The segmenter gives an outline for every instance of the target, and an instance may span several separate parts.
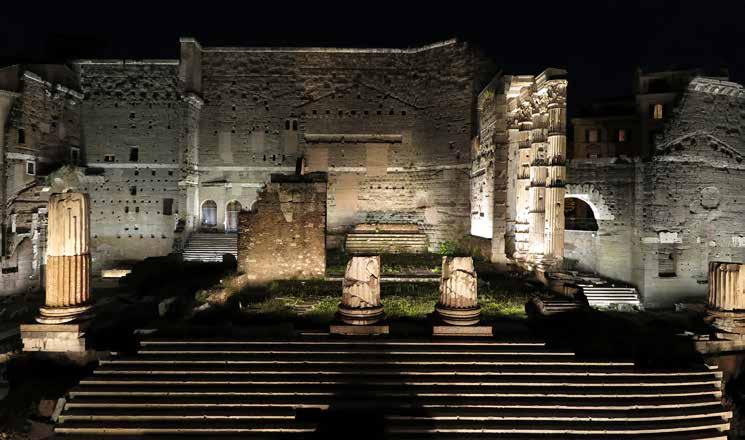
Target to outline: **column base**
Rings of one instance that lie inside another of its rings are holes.
[[[445,323],[458,326],[467,326],[477,324],[480,320],[480,307],[478,306],[467,308],[450,308],[438,303],[435,307],[437,314]]]
[[[22,324],[20,327],[21,337],[23,344],[23,351],[32,352],[76,352],[78,353],[87,351],[86,338],[86,333],[89,324],[88,321],[71,324]]]
[[[724,311],[708,309],[707,308],[705,321],[717,328],[725,332],[740,335],[745,335],[745,311]]]
[[[380,321],[385,317],[383,305],[369,308],[350,308],[341,303],[339,306],[339,317],[344,323],[352,325],[370,325]]]
[[[91,303],[78,306],[60,307],[51,307],[43,306],[39,308],[40,313],[36,320],[39,324],[58,324],[69,323],[78,320],[78,321],[87,319],[93,306]]]

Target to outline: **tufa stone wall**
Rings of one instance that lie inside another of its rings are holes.
[[[244,272],[249,283],[263,283],[280,279],[306,279],[319,278],[325,276],[326,187],[325,177],[314,175],[310,177],[290,177],[278,176],[261,191],[254,207],[251,211],[244,211],[239,214],[238,253],[238,270]]]
[[[82,128],[86,142],[86,158],[89,167],[96,170],[104,178],[101,183],[82,186],[79,190],[91,195],[91,250],[94,275],[122,260],[138,260],[152,256],[167,255],[173,248],[177,221],[186,214],[183,190],[179,190],[179,183],[186,171],[181,166],[187,103],[182,99],[178,81],[178,62],[174,61],[81,61],[76,64],[82,88],[86,98],[82,106]]]
[[[29,66],[13,66],[0,70],[0,176],[0,238],[2,242],[0,254],[0,294],[20,293],[40,288],[41,275],[45,264],[46,208],[48,193],[42,192],[44,177],[59,165],[79,160],[81,152],[80,109],[83,96],[71,88],[75,86],[75,75],[67,67],[48,65],[33,65]]]
[[[642,184],[644,199],[639,283],[643,286],[646,303],[665,307],[681,296],[706,296],[708,267],[710,261],[737,262],[745,260],[745,198],[742,191],[745,186],[745,99],[745,91],[740,84],[704,78],[693,79],[677,106],[674,118],[668,123],[663,136],[658,138],[655,157],[645,171]]]
[[[468,170],[470,163],[470,140],[473,134],[473,100],[480,81],[483,60],[464,43],[450,41],[419,49],[406,50],[202,48],[199,58],[188,56],[194,66],[187,76],[204,97],[199,133],[201,200],[222,195],[203,189],[210,182],[232,182],[231,198],[244,197],[246,207],[255,199],[256,191],[273,172],[292,172],[299,157],[305,157],[309,170],[327,172],[329,176],[328,205],[329,246],[341,246],[344,236],[355,224],[368,222],[417,223],[426,234],[433,249],[446,240],[457,240],[469,230]],[[187,42],[182,52],[193,55],[194,43]],[[219,210],[226,199],[216,199]]]

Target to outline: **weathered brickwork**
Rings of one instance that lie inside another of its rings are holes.
[[[326,187],[325,176],[310,175],[311,177],[295,177],[274,179],[261,191],[253,210],[239,213],[238,252],[238,269],[244,273],[249,283],[262,283],[279,279],[305,279],[320,278],[325,275]]]
[[[292,172],[299,157],[305,157],[310,170],[329,172],[329,245],[341,245],[342,237],[357,223],[376,221],[416,223],[427,233],[433,248],[445,240],[456,240],[468,232],[468,184],[465,178],[469,168],[473,97],[477,88],[479,61],[466,44],[451,41],[426,48],[411,50],[279,49],[237,49],[205,48],[201,50],[201,91],[205,103],[201,112],[199,158],[201,200],[214,197],[219,208],[239,193],[245,196],[246,208],[255,198],[255,193],[271,172]],[[234,189],[226,197],[203,188],[210,182],[232,182]]]
[[[182,177],[181,160],[186,106],[178,82],[178,63],[174,61],[144,61],[140,62],[102,61],[82,62],[76,64],[85,98],[82,108],[82,116],[88,166],[103,176],[105,180],[100,184],[81,187],[80,191],[89,193],[91,197],[91,252],[93,256],[92,266],[95,273],[122,260],[137,260],[152,256],[169,254],[173,247],[176,227],[183,203],[178,183]]]
[[[576,159],[569,162],[567,171],[569,180],[566,197],[580,199],[591,207],[598,226],[598,231],[568,231],[565,247],[568,264],[578,269],[599,273],[614,279],[631,281],[633,268],[632,256],[634,245],[638,240],[634,233],[637,227],[635,207],[637,202],[635,190],[636,186],[635,178],[642,168],[640,163],[618,161],[614,159],[600,160],[588,160]]]
[[[3,202],[0,206],[0,236],[2,240],[0,259],[2,270],[0,277],[0,292],[10,294],[40,287],[40,275],[45,262],[46,208],[47,193],[42,192],[43,182],[39,178],[60,165],[78,160],[81,146],[80,116],[80,106],[83,96],[71,87],[77,87],[74,73],[62,66],[36,65],[32,66],[14,66],[0,70],[0,126],[2,133],[0,137],[0,198]]]
[[[707,289],[708,262],[745,262],[745,198],[742,193],[745,186],[745,140],[742,135],[745,131],[745,91],[742,86],[729,82],[698,78],[692,81],[677,107],[676,116],[666,127],[664,135],[658,142],[654,159],[644,174],[643,189],[646,201],[643,205],[644,226],[642,232],[640,269],[643,275],[639,281],[644,287],[646,301],[653,304],[666,305],[682,296],[705,296]]]

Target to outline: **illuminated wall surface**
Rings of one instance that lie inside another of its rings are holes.
[[[430,251],[451,240],[478,247],[496,263],[516,262],[526,269],[547,269],[568,264],[638,285],[648,303],[664,305],[683,295],[705,295],[707,261],[742,260],[745,240],[738,189],[742,187],[743,87],[729,82],[698,78],[677,94],[665,95],[662,120],[653,119],[641,130],[644,138],[658,137],[638,149],[650,161],[572,158],[566,142],[566,72],[554,68],[525,75],[496,75],[492,63],[462,41],[447,41],[416,49],[210,48],[183,38],[180,59],[133,61],[84,60],[73,63],[73,69],[54,65],[17,66],[0,70],[0,105],[5,171],[1,189],[8,204],[3,207],[3,293],[39,287],[39,274],[45,262],[46,201],[50,192],[36,179],[65,163],[87,166],[85,173],[68,172],[58,179],[60,188],[68,184],[91,195],[91,272],[179,250],[193,230],[210,229],[218,232],[237,229],[236,207],[246,210],[256,206],[257,196],[272,173],[293,173],[302,157],[307,171],[327,171],[326,215],[326,247],[339,247],[353,226],[362,223],[414,223],[427,235]],[[564,232],[564,197],[578,198],[590,205],[598,230]],[[653,108],[653,95],[641,95],[639,106]]]

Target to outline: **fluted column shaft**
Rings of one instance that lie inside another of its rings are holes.
[[[548,103],[547,115],[548,129],[546,162],[548,166],[545,194],[545,204],[543,253],[545,258],[552,260],[557,263],[564,257],[564,232],[565,228],[564,209],[564,203],[566,179],[566,80],[548,80],[543,87],[547,95]]]
[[[50,197],[48,213],[47,264],[45,304],[40,310],[40,317],[36,320],[43,323],[59,323],[72,321],[88,309],[90,301],[90,261],[89,244],[90,230],[89,199],[87,194],[69,192],[60,194],[54,194]]]
[[[709,306],[715,309],[724,311],[745,310],[745,264],[716,262],[709,262],[709,285],[708,300]]]

